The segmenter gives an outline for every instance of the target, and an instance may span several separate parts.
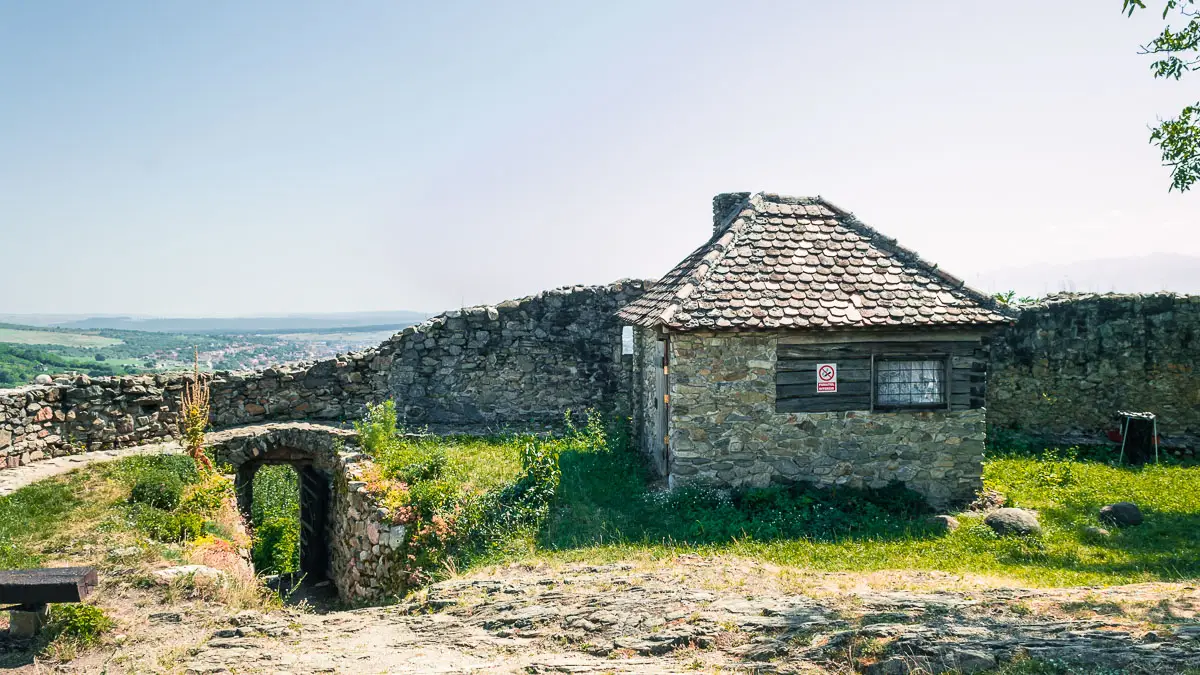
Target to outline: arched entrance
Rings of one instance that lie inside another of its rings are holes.
[[[370,458],[359,450],[355,431],[307,422],[290,422],[236,427],[206,434],[205,445],[215,463],[228,467],[235,477],[239,509],[249,513],[254,500],[254,475],[264,466],[287,464],[297,472],[301,517],[300,566],[307,580],[328,580],[342,601],[357,602],[381,600],[393,588],[399,588],[398,547],[404,542],[402,525],[398,534],[382,514],[382,509],[361,480]]]
[[[248,523],[251,517],[254,478],[260,467],[268,465],[290,465],[296,471],[299,481],[300,523],[300,568],[306,583],[318,582],[328,579],[330,567],[329,537],[329,512],[332,495],[332,484],[328,475],[315,466],[311,454],[304,451],[286,447],[276,447],[242,463],[236,470],[235,485],[239,509]]]

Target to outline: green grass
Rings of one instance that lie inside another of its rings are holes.
[[[979,515],[959,514],[962,528],[950,534],[935,533],[915,511],[905,517],[886,512],[883,517],[859,495],[815,495],[807,490],[762,507],[761,499],[724,502],[700,495],[663,496],[649,492],[642,461],[630,450],[568,451],[561,456],[562,482],[548,521],[537,534],[513,543],[504,559],[547,558],[562,561],[612,561],[629,558],[663,558],[687,552],[736,555],[818,571],[870,571],[890,569],[917,569],[1004,576],[1039,585],[1112,584],[1197,578],[1200,572],[1200,467],[1160,466],[1133,468],[1049,457],[992,458],[985,463],[985,486],[1005,493],[1012,505],[1039,510],[1044,531],[1040,537],[1001,539],[990,532]],[[1098,541],[1088,539],[1082,529],[1096,524],[1099,506],[1121,500],[1135,501],[1146,515],[1146,522]]]
[[[189,457],[181,456],[133,456],[34,483],[0,499],[0,570],[42,566],[48,562],[89,555],[86,551],[101,551],[138,541],[167,554],[181,550],[176,539],[154,542],[155,529],[165,521],[186,516],[196,520],[194,536],[204,531],[221,536],[229,536],[206,518],[224,493],[222,485],[202,482]],[[140,479],[169,472],[179,475],[190,492],[174,512],[131,501],[132,490]]]
[[[114,346],[122,344],[122,340],[93,334],[4,328],[0,328],[0,343],[9,343],[27,345],[52,345],[89,348]]]
[[[55,531],[60,523],[69,518],[83,504],[76,488],[80,482],[73,475],[64,479],[42,481],[26,487],[0,499],[0,569],[13,569],[39,566],[43,559],[32,540],[37,534]]]
[[[401,441],[402,452],[408,452],[416,456],[428,456],[436,450],[444,453],[446,457],[445,467],[442,473],[443,478],[472,488],[477,491],[489,491],[512,483],[521,473],[520,456],[521,447],[531,439],[518,436],[473,437],[469,436],[443,436]]]

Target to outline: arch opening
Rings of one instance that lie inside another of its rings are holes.
[[[255,478],[264,466],[287,466],[294,470],[296,495],[299,503],[298,515],[299,525],[299,563],[298,576],[307,587],[329,580],[331,564],[329,541],[331,535],[330,510],[333,489],[331,478],[314,464],[312,458],[305,453],[286,448],[280,448],[246,461],[236,469],[235,484],[239,510],[247,523],[254,523],[255,501]]]

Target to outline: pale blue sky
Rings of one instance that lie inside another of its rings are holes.
[[[712,194],[740,190],[822,195],[968,280],[991,268],[1159,251],[1200,255],[1200,193],[1167,193],[1169,178],[1147,140],[1147,124],[1195,99],[1200,82],[1156,83],[1135,48],[1158,31],[1155,11],[1124,19],[1119,0],[862,2],[300,2],[20,2],[0,0],[0,312],[122,312],[167,315],[230,315],[289,311],[428,310],[496,301],[560,285],[659,276],[709,235]]]

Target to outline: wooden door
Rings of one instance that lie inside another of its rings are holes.
[[[327,525],[331,487],[327,478],[310,466],[305,467],[296,467],[300,480],[300,567],[308,582],[322,581],[327,577],[329,564],[329,554]]]
[[[669,369],[667,343],[665,339],[656,341],[656,361],[659,365],[656,381],[656,392],[655,399],[656,411],[654,447],[659,459],[659,465],[665,473],[669,473]]]

